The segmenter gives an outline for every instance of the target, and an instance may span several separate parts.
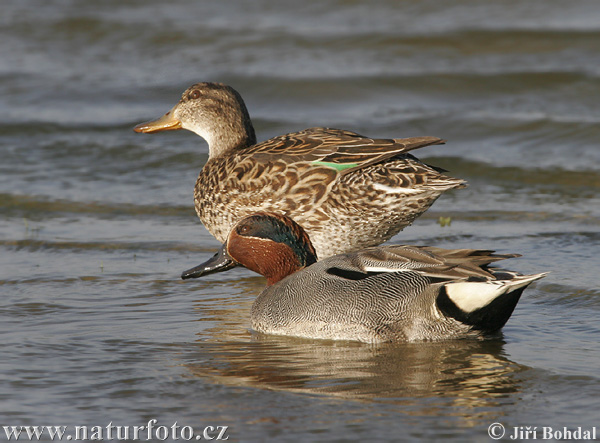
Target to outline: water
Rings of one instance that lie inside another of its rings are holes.
[[[200,433],[207,426],[227,426],[230,441],[432,440],[489,441],[488,426],[495,421],[505,425],[507,436],[518,426],[548,426],[588,429],[598,424],[600,350],[598,260],[600,241],[600,107],[600,9],[595,1],[512,1],[495,4],[462,0],[450,3],[395,1],[250,2],[142,1],[120,2],[34,1],[5,3],[0,18],[0,308],[0,425],[63,425],[74,437],[73,426],[140,426],[155,418],[158,426],[191,426]],[[449,144],[424,149],[417,155],[469,181],[470,188],[447,193],[420,219],[391,242],[484,248],[524,254],[506,266],[525,273],[552,272],[527,290],[499,340],[374,346],[263,336],[249,331],[249,308],[265,282],[242,268],[190,282],[179,281],[180,272],[208,258],[219,246],[198,221],[192,207],[193,181],[207,158],[207,145],[192,133],[133,134],[133,125],[166,113],[190,83],[213,80],[229,83],[244,96],[260,139],[316,125],[339,127],[379,137],[440,136]],[[452,217],[451,227],[439,227],[438,217]]]

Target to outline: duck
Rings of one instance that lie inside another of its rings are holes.
[[[194,189],[194,205],[198,216],[206,228],[220,243],[224,242],[234,224],[242,217],[261,211],[277,212],[290,217],[303,226],[310,236],[319,256],[323,258],[384,243],[410,224],[433,204],[442,193],[451,189],[465,187],[466,181],[442,174],[445,170],[421,162],[409,152],[426,146],[444,144],[445,140],[430,136],[395,139],[373,139],[351,131],[332,128],[315,127],[257,142],[254,128],[244,101],[236,90],[226,84],[205,82],[189,86],[175,106],[159,119],[139,124],[133,130],[139,133],[153,133],[161,131],[184,129],[194,132],[208,143],[209,152],[208,159],[199,174]]]
[[[231,230],[225,243],[211,259],[182,273],[182,279],[196,278],[222,271],[241,265],[266,277],[267,285],[253,303],[251,310],[252,330],[262,333],[317,339],[358,341],[369,343],[435,341],[455,339],[483,339],[496,337],[513,312],[525,288],[535,281],[544,277],[546,273],[527,275],[489,267],[492,262],[520,256],[516,254],[496,254],[490,250],[462,249],[447,249],[426,246],[394,245],[379,246],[333,256],[318,261],[315,249],[306,231],[292,219],[278,213],[260,212],[242,218]]]

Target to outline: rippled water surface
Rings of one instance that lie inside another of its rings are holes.
[[[4,3],[0,20],[0,331],[0,425],[139,426],[153,419],[166,426],[227,426],[230,441],[410,440],[489,441],[488,426],[495,421],[506,425],[507,435],[517,426],[600,427],[600,325],[600,287],[598,283],[600,232],[600,8],[596,1],[417,1],[225,2],[173,1],[32,1]],[[499,340],[371,346],[357,343],[314,341],[258,335],[249,330],[249,307],[264,285],[263,279],[241,268],[195,281],[179,281],[180,272],[209,257],[219,246],[196,218],[191,195],[195,178],[208,156],[205,142],[188,131],[143,136],[130,130],[135,124],[164,114],[193,81],[226,81],[243,94],[261,139],[317,125],[345,128],[377,137],[440,136],[449,143],[424,149],[416,155],[470,182],[468,188],[447,193],[420,219],[391,242],[492,249],[523,254],[506,266],[525,273],[552,272],[527,290]],[[451,226],[440,227],[438,217],[451,217]]]

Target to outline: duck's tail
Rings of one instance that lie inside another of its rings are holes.
[[[490,269],[496,280],[486,280],[475,278],[453,283],[449,283],[443,286],[437,299],[438,308],[446,315],[483,332],[490,333],[497,331],[505,325],[515,308],[525,288],[534,281],[543,278],[547,273],[528,275],[522,275],[507,271],[498,271]]]

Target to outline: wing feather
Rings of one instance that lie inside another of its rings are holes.
[[[331,128],[323,128],[317,127],[276,137],[250,147],[243,151],[244,156],[250,155],[258,161],[267,162],[274,156],[283,157],[289,163],[301,162],[314,163],[318,165],[328,165],[343,173],[351,172],[422,147],[438,144],[443,144],[445,140],[435,137],[417,137],[401,139],[372,139],[350,131]]]

